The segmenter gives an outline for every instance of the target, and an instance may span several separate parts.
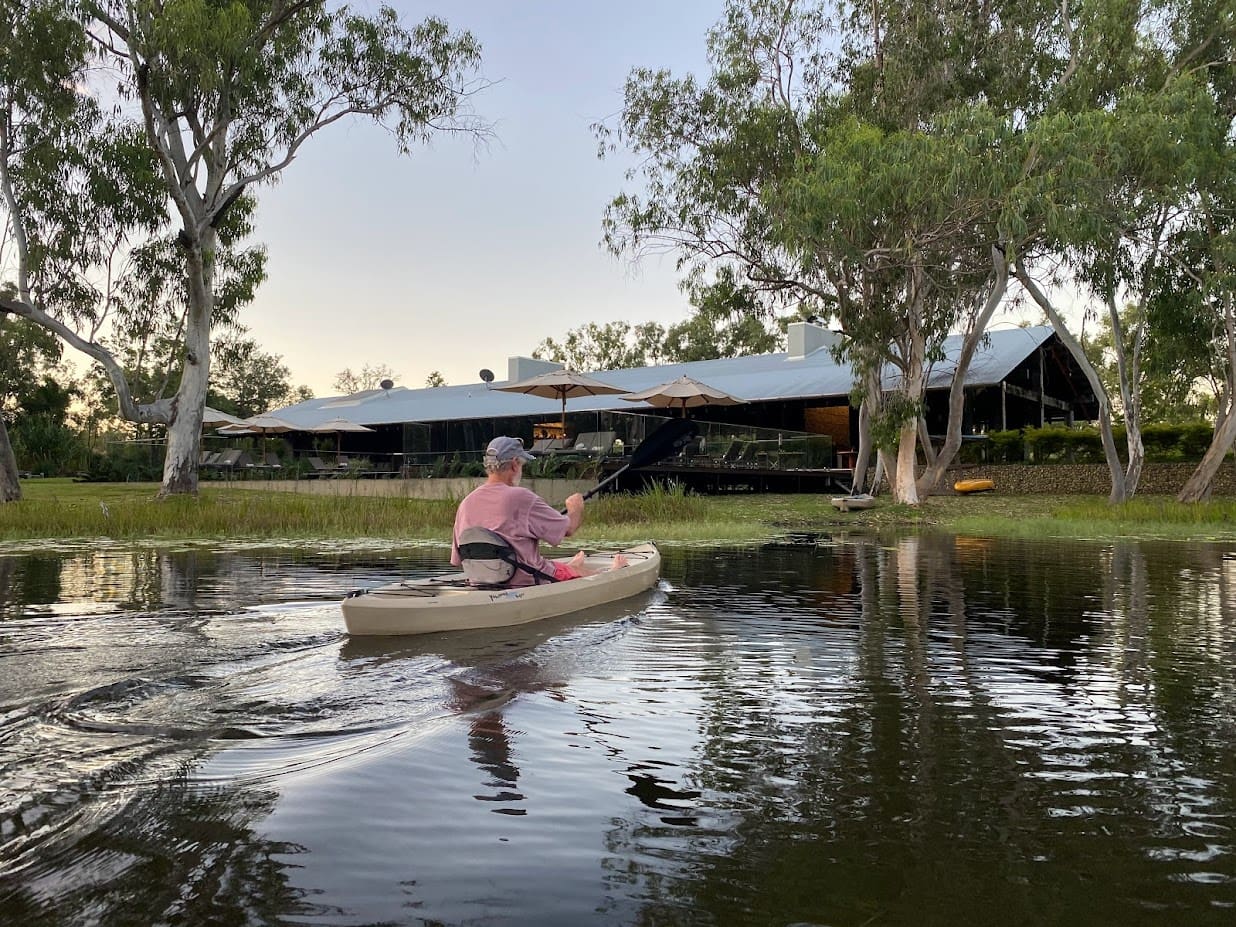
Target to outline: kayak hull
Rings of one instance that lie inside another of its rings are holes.
[[[358,636],[396,636],[519,625],[579,611],[634,596],[652,587],[659,577],[660,553],[651,542],[620,551],[628,557],[629,566],[610,571],[614,553],[589,555],[587,565],[602,572],[569,581],[508,588],[479,588],[467,586],[463,574],[390,584],[350,596],[341,604],[348,634]]]
[[[831,498],[831,504],[841,512],[848,512],[854,510],[863,510],[871,508],[875,505],[876,499],[869,494],[863,493],[847,496],[835,497]]]

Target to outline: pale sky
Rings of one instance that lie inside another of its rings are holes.
[[[444,138],[401,158],[385,131],[360,122],[329,128],[308,144],[277,186],[260,189],[256,238],[269,248],[268,279],[242,317],[264,350],[281,355],[296,385],[307,384],[319,396],[332,394],[331,382],[340,370],[384,363],[396,372],[399,385],[421,387],[430,371],[439,370],[450,384],[476,382],[483,366],[505,379],[508,356],[531,353],[539,342],[590,321],[677,322],[689,313],[671,258],[647,260],[635,266],[600,247],[602,211],[610,198],[629,186],[622,177],[629,158],[598,160],[590,125],[620,112],[624,79],[635,66],[668,67],[678,74],[706,74],[705,33],[722,16],[723,0],[442,0],[393,2],[409,25],[432,13],[473,32],[482,45],[482,77],[497,82],[474,99],[474,112],[494,124],[497,138],[480,151],[467,139]],[[377,8],[364,0],[354,8]]]

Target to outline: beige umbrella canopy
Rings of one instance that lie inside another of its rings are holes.
[[[628,394],[621,397],[625,401],[644,402],[659,408],[680,408],[684,417],[686,408],[710,405],[729,405],[740,404],[746,401],[687,376],[683,376],[676,379],[639,392]]]
[[[337,437],[337,454],[341,454],[342,433],[372,433],[375,429],[341,418],[335,418],[318,425],[301,429],[308,432],[325,434],[334,433]]]
[[[203,422],[203,427],[214,428],[221,426],[238,425],[243,425],[243,420],[237,417],[213,408],[207,406],[204,411]]]
[[[513,383],[494,387],[498,390],[560,399],[562,406],[562,420],[565,425],[566,399],[582,396],[613,395],[624,393],[623,389],[599,381],[580,373],[568,370],[555,370]]]
[[[257,415],[243,420],[239,424],[223,426],[217,429],[218,433],[236,436],[253,434],[263,436],[262,449],[264,455],[266,451],[266,435],[302,430],[301,427],[270,415]]]
[[[266,435],[301,430],[305,430],[298,426],[271,415],[257,415],[240,421],[234,425],[226,425],[219,428],[219,432],[233,435],[254,434]]]

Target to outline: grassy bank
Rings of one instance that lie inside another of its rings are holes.
[[[632,496],[604,496],[590,502],[585,527],[577,540],[583,544],[650,539],[665,543],[748,543],[796,532],[939,530],[986,536],[1069,537],[1094,538],[1127,536],[1190,539],[1236,539],[1236,501],[1226,499],[1204,505],[1182,506],[1165,497],[1148,497],[1114,508],[1098,497],[999,496],[935,496],[916,509],[884,502],[870,511],[841,514],[830,505],[827,495],[758,495],[694,497],[668,491]],[[403,543],[445,542],[455,514],[453,501],[279,493],[205,486],[200,497],[155,501],[155,484],[83,484],[51,479],[25,482],[22,502],[0,506],[0,542],[57,539],[279,540],[372,539]]]

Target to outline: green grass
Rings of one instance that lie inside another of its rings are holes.
[[[842,514],[831,507],[828,495],[783,495],[691,496],[679,490],[656,490],[638,495],[605,495],[589,501],[583,531],[573,540],[585,545],[654,539],[669,544],[745,544],[793,532],[842,533],[849,531],[949,531],[968,535],[1034,537],[1236,539],[1236,500],[1226,498],[1202,505],[1183,506],[1168,497],[1143,497],[1121,506],[1110,506],[1100,497],[1007,496],[996,494],[931,497],[916,509],[883,501],[872,510]],[[199,498],[155,499],[157,484],[82,484],[50,479],[23,483],[24,500],[0,507],[0,542],[61,539],[286,540],[370,539],[397,543],[446,543],[453,520],[456,501],[243,490],[206,484]]]
[[[453,501],[395,498],[311,495],[204,487],[199,497],[156,498],[157,484],[80,484],[65,480],[41,480],[23,484],[23,500],[0,508],[0,539],[108,537],[112,538],[293,539],[370,537],[409,541],[448,535],[455,515]]]

